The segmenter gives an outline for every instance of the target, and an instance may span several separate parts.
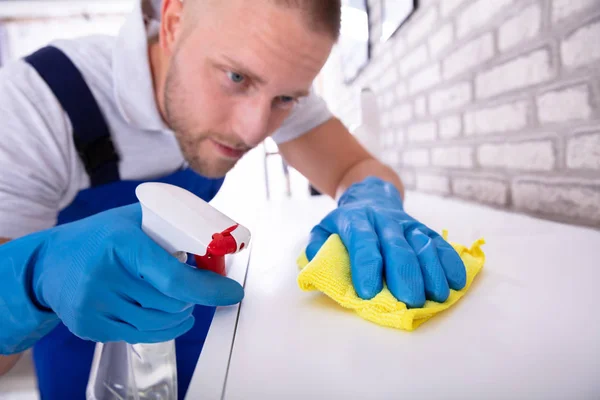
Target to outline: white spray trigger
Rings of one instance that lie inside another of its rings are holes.
[[[186,190],[177,186],[158,182],[141,183],[136,189],[136,195],[142,206],[142,230],[167,251],[184,263],[187,259],[187,253],[202,256],[206,255],[208,247],[213,239],[213,235],[229,230],[236,243],[235,253],[248,247],[251,236],[250,231],[213,207],[201,198]]]

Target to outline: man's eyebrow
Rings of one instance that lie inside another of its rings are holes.
[[[262,85],[264,85],[269,81],[265,78],[263,78],[253,73],[245,66],[241,63],[230,58],[226,56],[222,58],[234,68],[236,73],[239,73],[250,78],[251,80],[256,82]],[[309,90],[300,90],[290,94],[294,97],[305,97],[309,96]]]

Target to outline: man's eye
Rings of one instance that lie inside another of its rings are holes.
[[[295,101],[295,98],[288,96],[280,96],[280,102],[284,103],[290,103]]]
[[[240,74],[233,72],[227,72],[229,79],[235,83],[240,83],[244,81],[244,76]]]

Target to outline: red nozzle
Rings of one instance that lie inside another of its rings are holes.
[[[206,254],[203,256],[195,255],[196,264],[198,268],[212,271],[224,276],[226,275],[224,255],[231,254],[237,250],[237,243],[231,234],[238,226],[237,224],[222,232],[213,234],[211,243],[208,246]]]

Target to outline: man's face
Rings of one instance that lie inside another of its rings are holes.
[[[245,153],[258,145],[281,125],[297,103],[307,95],[313,81],[326,61],[334,42],[327,34],[310,31],[300,10],[274,5],[268,0],[207,0],[184,0],[206,2],[195,12],[182,12],[182,22],[175,33],[163,93],[163,113],[169,125],[175,132],[185,158],[196,172],[208,177],[220,177],[225,175]],[[167,7],[178,7],[176,3]]]

